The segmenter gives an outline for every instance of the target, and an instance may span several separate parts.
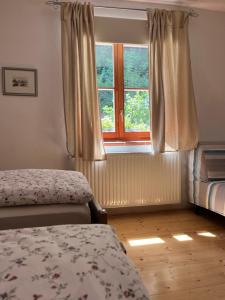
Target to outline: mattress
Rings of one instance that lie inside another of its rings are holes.
[[[115,233],[109,225],[64,225],[13,230],[6,230],[0,231],[0,263],[1,267],[0,278],[0,299],[35,300],[55,300],[59,299],[70,300],[103,300],[128,299],[145,300],[149,299],[148,294],[137,271],[132,263],[124,253],[118,240]]]
[[[225,181],[211,181],[209,182],[200,182],[198,183],[199,187],[198,196],[195,201],[195,204],[213,211],[222,215],[225,216]]]
[[[45,226],[65,224],[87,224],[91,223],[91,215],[90,210],[88,204],[83,204],[78,205],[72,204],[51,204],[47,205],[31,205],[27,206],[5,207],[0,207],[0,229],[8,229],[30,227],[36,227],[45,225]]]

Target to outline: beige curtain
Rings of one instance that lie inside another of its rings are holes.
[[[189,45],[188,32],[189,12],[177,11],[156,10],[148,12],[150,52],[150,80],[151,114],[152,139],[153,149],[155,153],[160,153],[165,151],[166,144],[174,150],[188,150],[192,149],[196,146],[198,139],[198,132],[196,108],[192,80]]]
[[[62,41],[62,54],[63,76],[64,102],[67,142],[68,151],[74,158],[81,158],[85,160],[101,160],[105,158],[101,128],[99,106],[97,91],[96,75],[95,52],[94,27],[94,16],[93,7],[89,4],[82,4],[78,3],[65,3],[61,5],[61,19]]]

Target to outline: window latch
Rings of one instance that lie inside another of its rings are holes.
[[[120,112],[120,117],[123,122],[124,115],[123,112],[123,109],[121,109]]]

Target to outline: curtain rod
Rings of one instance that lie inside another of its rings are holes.
[[[115,9],[124,10],[141,11],[145,12],[150,9],[131,8],[123,7],[104,6],[100,6],[96,5],[93,7],[98,8]],[[67,3],[69,2],[60,2],[57,0],[50,1],[50,0],[46,2],[47,5],[54,6],[56,8],[62,4]],[[192,9],[189,10],[189,15],[193,17],[197,17],[199,16],[198,13],[197,13]]]

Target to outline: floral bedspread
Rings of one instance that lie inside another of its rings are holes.
[[[93,195],[91,189],[84,175],[80,172],[59,170],[35,169],[23,169],[19,170],[14,170],[0,171],[0,206],[30,205],[37,204],[49,204],[66,203],[83,204],[93,200]]]
[[[132,264],[122,250],[121,246],[114,232],[109,225],[95,224],[97,225],[64,225],[14,230],[8,230],[0,231],[0,300],[12,300],[100,300],[111,299],[109,300],[128,299],[145,300],[149,299],[147,292],[137,272]]]

